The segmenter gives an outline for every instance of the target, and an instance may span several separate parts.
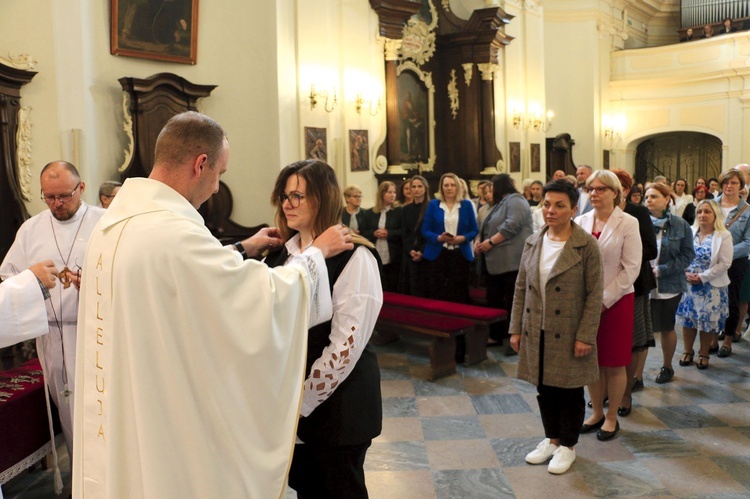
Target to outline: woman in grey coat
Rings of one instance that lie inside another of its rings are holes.
[[[516,377],[537,386],[539,407],[546,438],[525,458],[529,464],[543,464],[551,458],[548,470],[551,474],[565,473],[575,460],[575,447],[585,415],[584,386],[596,382],[599,376],[596,347],[596,339],[602,307],[603,287],[601,255],[597,241],[572,221],[577,209],[578,190],[563,179],[545,185],[542,209],[546,224],[541,231],[526,240],[516,283],[510,327],[511,347],[520,353]]]
[[[513,302],[513,292],[525,241],[532,233],[531,211],[528,203],[524,197],[517,192],[512,178],[507,174],[501,174],[493,177],[493,205],[480,230],[481,241],[475,244],[475,253],[483,255],[483,264],[487,272],[487,303],[489,307],[504,309],[511,313]],[[507,336],[507,322],[492,324],[489,336],[500,344]],[[514,351],[508,347],[505,355],[515,355]]]

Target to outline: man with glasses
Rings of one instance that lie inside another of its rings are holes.
[[[578,216],[582,215],[593,209],[589,197],[588,191],[585,186],[586,184],[586,180],[590,177],[593,172],[592,166],[587,165],[581,165],[577,167],[576,174],[576,178],[578,182],[579,199],[578,202]]]
[[[43,167],[40,177],[42,198],[49,208],[26,221],[19,229],[15,239],[0,267],[0,276],[5,279],[17,274],[39,261],[51,260],[59,272],[59,285],[50,290],[51,297],[46,304],[49,333],[37,339],[37,349],[51,397],[57,407],[68,452],[72,457],[73,443],[73,396],[75,389],[75,366],[78,306],[79,300],[78,286],[86,248],[93,229],[106,210],[86,204],[81,198],[86,186],[74,165],[65,161],[54,161]]]

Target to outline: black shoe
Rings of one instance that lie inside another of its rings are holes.
[[[619,421],[616,423],[616,427],[614,431],[608,431],[601,429],[599,429],[596,435],[598,440],[603,441],[607,441],[613,439],[620,430]]]
[[[605,398],[603,402],[603,406],[606,407],[608,406],[608,398]],[[587,407],[592,408],[592,402],[590,399],[587,404]]]
[[[618,408],[617,412],[618,416],[624,417],[629,416],[632,410],[632,407],[618,407]]]
[[[718,351],[717,357],[724,358],[729,356],[732,352],[732,348],[731,346],[727,347],[722,345]]]
[[[655,383],[660,384],[667,383],[673,379],[674,373],[673,369],[665,367],[662,367],[659,374],[656,376]]]
[[[733,343],[737,343],[742,341],[742,335],[739,333],[735,333],[732,337],[732,341]]]
[[[605,421],[605,417],[603,416],[600,421],[597,422],[592,424],[588,424],[584,423],[581,428],[580,433],[583,434],[592,432],[593,430],[601,428]]]
[[[504,356],[506,357],[510,357],[518,355],[518,351],[517,353],[509,344],[505,349],[504,352]]]
[[[683,366],[688,366],[692,364],[693,363],[694,355],[694,351],[690,351],[692,352],[685,352],[683,353],[681,358],[679,361],[679,365],[685,367]]]
[[[725,331],[723,329],[718,335],[718,340],[721,341],[724,339],[725,335]]]
[[[644,384],[643,379],[641,379],[634,377],[633,379],[633,383],[632,387],[631,392],[639,391],[644,389]]]

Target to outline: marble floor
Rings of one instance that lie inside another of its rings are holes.
[[[645,374],[645,390],[635,393],[632,415],[620,419],[621,431],[613,441],[599,443],[594,434],[583,435],[577,447],[577,460],[569,472],[559,476],[548,474],[545,465],[527,465],[523,458],[544,437],[533,386],[513,378],[518,357],[505,357],[498,348],[489,349],[489,359],[475,366],[459,366],[458,373],[432,382],[426,380],[426,343],[404,340],[376,348],[381,366],[384,413],[383,434],[373,442],[365,463],[368,488],[372,498],[533,498],[628,497],[632,496],[750,498],[750,345],[745,341],[734,345],[734,355],[722,360],[712,354],[709,370],[678,366],[675,356],[675,380],[662,386],[653,382],[662,361],[659,347],[650,351]],[[2,488],[6,498],[53,498],[50,471],[36,470]],[[69,463],[63,458],[64,481],[69,484]],[[296,497],[290,490],[286,498]]]

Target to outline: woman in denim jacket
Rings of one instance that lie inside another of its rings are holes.
[[[651,183],[646,190],[645,203],[650,213],[657,237],[658,257],[651,263],[657,282],[657,288],[651,291],[651,306],[653,331],[661,333],[661,343],[663,354],[663,365],[656,379],[656,383],[666,383],[674,377],[672,358],[676,350],[677,338],[675,330],[675,315],[683,292],[687,292],[686,270],[694,258],[693,236],[691,228],[685,220],[669,211],[669,205],[672,193],[669,187],[660,183]]]
[[[748,267],[748,256],[750,252],[750,210],[747,203],[739,195],[740,190],[745,186],[745,176],[741,170],[734,168],[724,172],[720,175],[719,182],[722,193],[716,200],[726,217],[725,224],[732,236],[734,246],[733,251],[733,260],[728,272],[730,283],[728,288],[729,308],[729,315],[725,324],[723,344],[718,353],[718,357],[726,357],[731,354],[733,337],[741,320],[739,308],[739,293],[742,282]]]

